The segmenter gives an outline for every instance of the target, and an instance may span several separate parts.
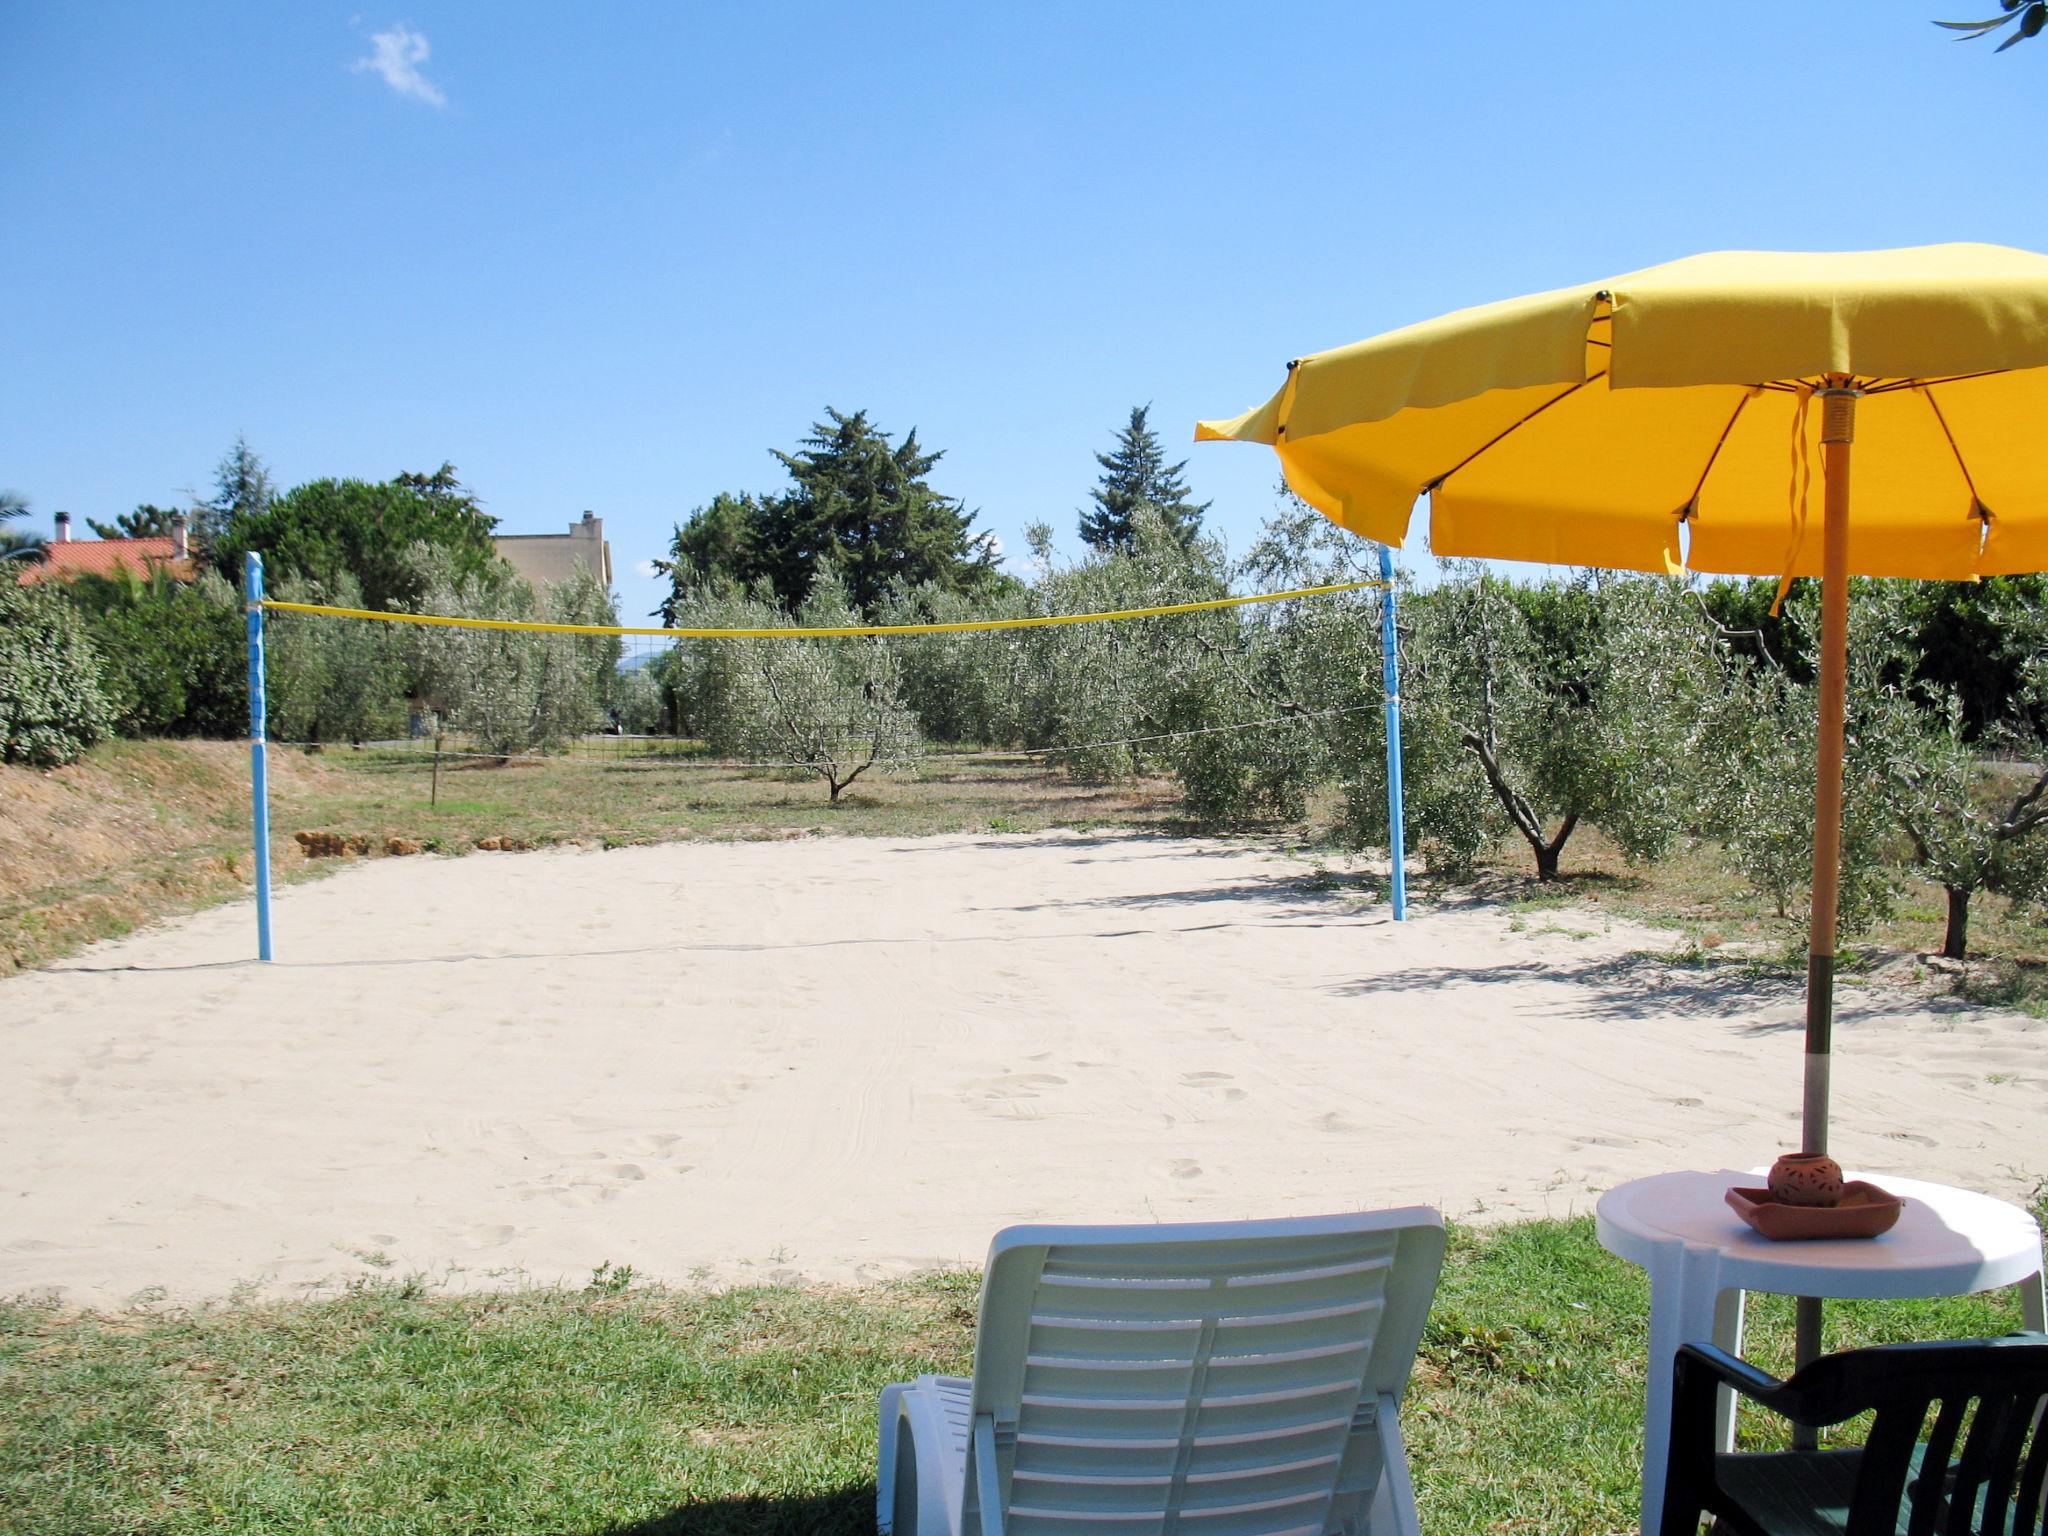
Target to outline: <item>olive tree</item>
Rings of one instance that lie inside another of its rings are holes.
[[[610,708],[612,719],[623,734],[640,736],[662,734],[672,729],[663,677],[665,670],[659,658],[620,674],[613,689]]]
[[[1309,792],[1328,782],[1343,786],[1345,835],[1357,845],[1386,843],[1380,623],[1384,595],[1374,588],[1234,610],[1194,630],[1191,639],[1207,661],[1207,710],[1220,726],[1237,726],[1174,741],[1169,754],[1193,811],[1217,819],[1264,814],[1295,818],[1305,813]],[[1365,563],[1371,548],[1290,496],[1233,573],[1237,584],[1259,591],[1373,580]]]
[[[618,638],[504,629],[406,625],[401,646],[407,692],[414,707],[440,727],[461,733],[485,753],[504,759],[518,753],[549,750],[603,725],[618,653]],[[609,598],[592,578],[582,575],[537,593],[502,561],[477,570],[437,549],[417,545],[407,561],[421,588],[418,612],[478,619],[599,625],[612,621]]]
[[[274,740],[312,744],[365,741],[398,734],[405,726],[400,639],[387,625],[372,621],[282,612],[269,614],[265,622],[267,725]],[[270,593],[277,600],[339,607],[362,608],[362,596],[353,576],[344,573],[324,580],[287,573]]]
[[[1026,648],[1016,631],[971,630],[914,635],[889,640],[901,665],[904,697],[918,718],[923,734],[933,740],[991,746],[1023,744],[1028,733],[1024,713]],[[894,586],[876,613],[877,623],[898,624],[981,622],[1031,617],[1041,611],[1031,588],[1006,576],[971,592],[952,591],[928,582],[913,588]]]
[[[1818,692],[1811,667],[1792,665],[1812,656],[1818,634],[1819,604],[1811,594],[1799,593],[1784,609],[1778,648],[1723,645],[1716,651],[1722,666],[1721,686],[1703,696],[1695,743],[1695,820],[1704,832],[1716,839],[1728,864],[1771,902],[1779,919],[1802,918],[1810,889],[1814,841]],[[1866,605],[1852,599],[1838,921],[1842,933],[1861,932],[1890,912],[1897,890],[1890,858],[1894,821],[1885,790],[1880,726],[1874,708],[1885,687],[1889,652]]]
[[[1448,864],[1468,862],[1510,829],[1528,844],[1539,880],[1557,879],[1563,850],[1582,822],[1599,826],[1631,861],[1658,857],[1680,835],[1698,711],[1716,680],[1710,635],[1683,613],[1681,589],[1666,580],[1589,575],[1564,583],[1518,586],[1465,562],[1446,562],[1447,579],[1414,605],[1404,684],[1419,769],[1411,778],[1410,802],[1420,838]],[[1451,760],[1453,743],[1467,755],[1462,765]]]
[[[698,639],[684,642],[679,661],[693,724],[718,753],[813,771],[825,782],[831,803],[869,770],[912,772],[927,746],[904,690],[903,667],[891,641],[876,636],[809,639]],[[763,598],[749,597],[728,586],[692,592],[676,605],[677,624],[683,627],[761,629],[833,628],[863,623],[842,584],[829,572],[819,575],[793,616]]]
[[[1092,778],[1121,778],[1139,771],[1152,744],[1144,739],[1212,723],[1213,681],[1195,636],[1220,633],[1219,614],[1207,613],[1143,618],[1018,631],[1014,674],[1020,734],[1034,746],[1047,747],[1070,773]],[[1040,612],[1049,614],[1102,612],[1206,600],[1228,593],[1221,547],[1202,538],[1183,544],[1153,509],[1141,507],[1135,511],[1130,546],[1098,549],[1070,566],[1055,566],[1045,534],[1034,541],[1040,563],[1033,591]]]
[[[2018,664],[2023,683],[2019,696],[2007,700],[2008,715],[1971,739],[1963,696],[1953,688],[1914,680],[1895,617],[1905,599],[1897,584],[1881,583],[1866,588],[1866,642],[1889,654],[1887,673],[1901,680],[1885,684],[1867,707],[1871,720],[1868,750],[1877,757],[1881,798],[1909,843],[1911,866],[1944,889],[1947,915],[1940,954],[1956,960],[1967,958],[1971,901],[1979,891],[2000,894],[2019,904],[2038,905],[2048,898],[2048,838],[2039,835],[2048,824],[2048,747],[2032,724],[2048,694],[2048,622],[2034,605],[2013,604],[2001,614],[1999,651]]]

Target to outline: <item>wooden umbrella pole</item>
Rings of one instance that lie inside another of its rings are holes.
[[[1827,1152],[1841,840],[1848,613],[1848,526],[1852,448],[1857,395],[1845,377],[1831,376],[1821,394],[1824,491],[1822,627],[1818,708],[1816,810],[1807,1000],[1802,1149],[1815,1155]],[[1797,1308],[1795,1356],[1802,1367],[1820,1355],[1822,1310],[1819,1298],[1800,1298]]]
[[[1835,377],[1821,394],[1824,492],[1822,620],[1818,710],[1816,808],[1806,1028],[1805,1085],[1802,1128],[1804,1152],[1819,1154],[1827,1151],[1834,974],[1836,958],[1842,812],[1848,604],[1847,552],[1852,442],[1857,394]]]

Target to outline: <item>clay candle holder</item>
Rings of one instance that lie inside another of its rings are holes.
[[[1842,1169],[1837,1162],[1823,1154],[1794,1153],[1779,1156],[1768,1174],[1768,1188],[1771,1199],[1781,1204],[1804,1207],[1834,1207],[1841,1203],[1845,1186]]]

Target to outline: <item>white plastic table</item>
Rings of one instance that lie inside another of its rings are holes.
[[[1829,1298],[1907,1298],[1967,1294],[2009,1285],[2016,1286],[2027,1328],[2041,1331],[2048,1316],[2044,1303],[2041,1230],[2023,1209],[1979,1193],[1887,1175],[1861,1175],[1907,1201],[1894,1229],[1875,1239],[1777,1242],[1756,1235],[1724,1202],[1728,1187],[1763,1185],[1763,1173],[1722,1170],[1665,1173],[1628,1182],[1604,1194],[1596,1207],[1596,1231],[1603,1248],[1647,1270],[1651,1285],[1642,1514],[1643,1532],[1655,1533],[1661,1517],[1671,1413],[1673,1361],[1680,1344],[1710,1342],[1739,1355],[1745,1291]],[[1733,1447],[1732,1400],[1724,1389],[1718,1424],[1724,1450]]]

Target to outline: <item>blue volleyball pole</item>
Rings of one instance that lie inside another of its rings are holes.
[[[259,958],[266,963],[272,961],[270,836],[267,788],[267,751],[263,603],[264,592],[262,556],[251,551],[245,555],[245,602],[248,656],[252,790],[252,817]]]
[[[1405,843],[1400,726],[1400,695],[1394,569],[1390,547],[1382,544],[1379,548],[1380,575],[1384,584],[1382,607],[1383,670],[1392,909],[1394,921],[1405,921],[1406,905],[1405,868]]]

